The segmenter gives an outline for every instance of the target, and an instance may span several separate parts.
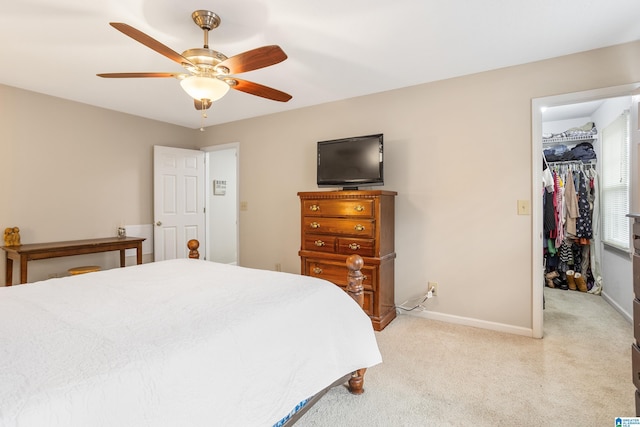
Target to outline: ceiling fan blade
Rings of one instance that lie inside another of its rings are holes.
[[[283,102],[288,102],[293,96],[283,92],[263,85],[248,81],[235,78],[231,80],[236,83],[231,85],[231,88],[250,94],[268,99]]]
[[[208,109],[212,106],[212,102],[210,100],[206,99],[200,100],[194,99],[194,105],[196,110],[201,111],[207,109]]]
[[[161,78],[176,77],[181,73],[149,72],[129,72],[127,73],[105,73],[97,74],[97,76],[105,78]]]
[[[121,32],[148,47],[176,62],[180,64],[185,64],[196,67],[192,62],[163,44],[144,33],[124,23],[111,22],[110,25]]]
[[[277,45],[270,45],[258,48],[233,56],[218,64],[218,67],[226,67],[229,71],[230,74],[234,74],[246,72],[262,68],[279,63],[287,59],[287,56],[283,50]]]

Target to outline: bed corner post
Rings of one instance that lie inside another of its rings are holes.
[[[192,239],[188,241],[187,246],[189,250],[188,258],[195,259],[199,259],[199,254],[198,250],[199,246],[199,241],[196,239]]]
[[[346,263],[348,271],[347,284],[346,290],[349,294],[358,304],[362,309],[364,306],[364,298],[362,281],[364,277],[361,271],[360,271],[364,264],[363,258],[358,255],[352,255],[346,258]]]
[[[364,306],[364,297],[362,281],[363,281],[364,277],[361,271],[360,271],[364,264],[363,258],[355,254],[350,256],[346,259],[346,263],[348,270],[347,284],[346,291],[358,304],[362,309]],[[363,368],[353,372],[348,382],[350,392],[357,395],[364,393],[364,376],[367,368]]]

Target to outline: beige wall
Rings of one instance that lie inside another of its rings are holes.
[[[425,293],[427,281],[439,282],[439,297],[429,301],[429,309],[449,319],[470,318],[491,327],[495,324],[517,333],[528,334],[532,328],[532,216],[517,216],[516,200],[532,198],[531,143],[531,99],[640,81],[640,42],[513,67],[212,127],[200,136],[200,146],[232,142],[240,142],[240,198],[248,203],[248,210],[240,213],[240,261],[242,265],[271,269],[281,262],[284,271],[299,272],[299,203],[296,192],[315,190],[315,144],[317,140],[381,132],[385,134],[385,188],[399,192],[396,203],[396,303]]]
[[[152,223],[152,145],[165,145],[194,148],[193,136],[196,131],[5,86],[0,85],[0,141],[2,164],[0,171],[0,228],[19,226],[23,243],[81,239],[98,237],[115,236],[116,228],[122,222],[131,225]],[[117,252],[84,257],[80,259],[64,258],[29,263],[29,281],[44,279],[53,274],[64,273],[69,266],[94,262],[109,268],[118,264]],[[1,283],[4,284],[5,263],[4,252],[0,262]],[[19,271],[14,269],[14,281]]]
[[[516,200],[531,199],[531,99],[640,81],[640,42],[509,68],[212,127],[203,133],[1,86],[0,142],[2,147],[0,227],[20,225],[24,242],[83,238],[111,235],[121,219],[130,224],[152,222],[152,145],[157,144],[190,148],[233,142],[240,142],[240,199],[248,203],[248,210],[240,213],[240,264],[270,270],[279,262],[284,271],[299,273],[299,203],[296,192],[315,190],[315,144],[317,140],[380,132],[385,133],[386,189],[398,191],[396,207],[396,302],[424,293],[427,281],[439,282],[439,296],[428,303],[431,310],[447,319],[473,319],[479,323],[502,325],[522,334],[532,328],[531,216],[516,216]],[[42,277],[66,267],[73,259],[33,262],[34,273]]]

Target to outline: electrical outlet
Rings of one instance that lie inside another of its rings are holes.
[[[438,283],[436,282],[428,282],[428,291],[431,290],[433,296],[437,295],[438,287]]]

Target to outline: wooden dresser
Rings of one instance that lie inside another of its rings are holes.
[[[370,317],[375,330],[381,330],[396,317],[394,294],[394,261],[396,256],[394,246],[394,204],[396,192],[379,190],[377,191],[342,191],[302,192],[298,193],[301,203],[301,274],[322,278],[332,282],[344,289],[346,285],[347,270],[344,262],[348,256],[354,254],[360,255],[364,261],[362,272],[365,277],[363,281],[364,293],[364,310]]]
[[[634,251],[633,260],[633,289],[634,293],[633,308],[634,342],[632,345],[632,360],[633,382],[636,388],[635,395],[636,416],[640,416],[640,214],[630,214],[628,216],[634,219],[633,227],[632,231]]]

